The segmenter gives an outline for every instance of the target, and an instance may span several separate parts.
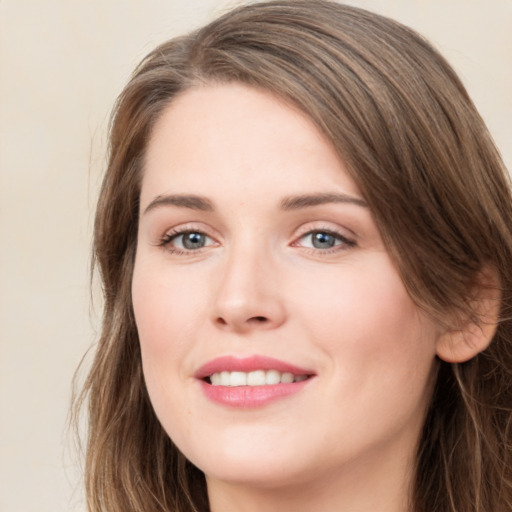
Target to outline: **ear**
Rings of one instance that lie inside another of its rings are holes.
[[[499,280],[497,273],[489,268],[485,269],[478,273],[475,284],[472,288],[471,298],[469,303],[472,313],[470,317],[466,317],[456,322],[456,327],[443,333],[437,341],[436,352],[439,358],[450,363],[459,363],[467,361],[486,349],[490,344],[495,334],[499,319],[501,303],[501,294]]]

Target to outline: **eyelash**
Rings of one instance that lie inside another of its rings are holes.
[[[346,250],[355,246],[358,244],[352,239],[348,238],[339,232],[330,228],[317,228],[310,229],[301,234],[297,237],[296,241],[291,244],[292,247],[300,247],[298,242],[306,237],[316,234],[323,234],[331,236],[335,238],[335,242],[339,242],[332,247],[323,249],[312,247],[302,247],[312,254],[327,255]],[[161,247],[172,254],[180,256],[190,254],[200,254],[207,246],[202,247],[195,249],[181,249],[173,246],[172,242],[179,238],[189,234],[197,234],[205,237],[211,240],[214,240],[200,229],[195,229],[187,227],[175,229],[163,235],[158,244]]]
[[[177,255],[198,254],[202,252],[203,247],[196,249],[186,249],[184,250],[173,246],[172,243],[175,240],[188,234],[196,234],[201,235],[211,240],[214,240],[201,230],[187,227],[176,229],[164,234],[161,238],[158,244],[161,247],[172,254]]]
[[[313,229],[308,229],[298,237],[296,242],[293,242],[292,246],[297,246],[298,242],[308,236],[311,236],[315,234],[322,234],[334,237],[335,241],[335,245],[332,247],[323,249],[312,247],[303,247],[312,254],[324,256],[344,251],[356,246],[356,241],[347,237],[338,231],[331,228],[315,228]],[[341,242],[337,244],[336,242]]]

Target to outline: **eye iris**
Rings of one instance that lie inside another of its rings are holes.
[[[331,234],[323,232],[316,232],[312,234],[312,243],[313,247],[320,249],[324,249],[333,247],[336,241],[334,236]]]
[[[190,232],[183,235],[182,243],[184,248],[189,249],[195,249],[202,248],[205,244],[205,235],[200,233]]]

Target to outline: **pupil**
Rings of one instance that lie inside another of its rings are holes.
[[[204,246],[204,235],[197,233],[188,233],[183,236],[183,246],[187,249],[195,249],[200,248]]]
[[[335,239],[333,235],[327,233],[321,232],[317,232],[313,234],[313,238],[312,242],[314,247],[319,249],[326,248],[332,248],[335,244]]]

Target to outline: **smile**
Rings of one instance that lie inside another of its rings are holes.
[[[257,370],[249,372],[235,371],[224,371],[214,373],[207,378],[207,381],[214,386],[226,386],[230,387],[247,386],[268,386],[280,384],[288,384],[296,382],[300,382],[306,380],[309,376],[304,374],[296,375],[290,372],[282,372],[273,369],[271,370]]]
[[[264,356],[253,356],[242,358],[230,356],[223,356],[206,363],[196,372],[195,377],[199,380],[203,393],[209,400],[224,406],[247,409],[262,407],[276,400],[281,400],[299,393],[311,382],[316,375],[313,371],[293,365],[277,359]]]

